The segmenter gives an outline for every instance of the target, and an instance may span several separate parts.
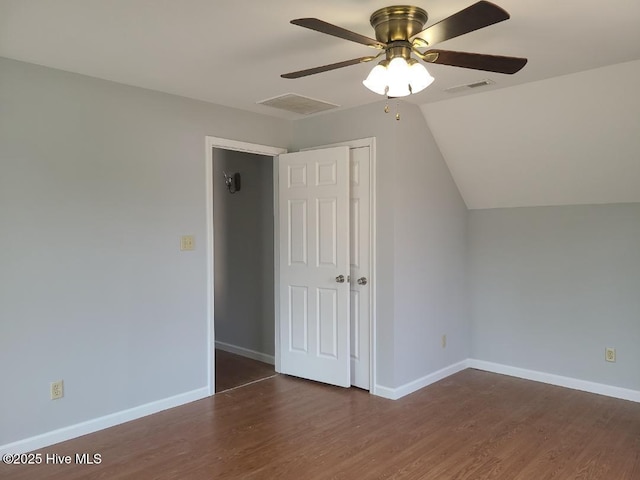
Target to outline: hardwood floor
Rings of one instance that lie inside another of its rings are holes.
[[[294,479],[298,480],[343,479],[410,479],[599,480],[640,480],[640,404],[469,369],[396,401],[375,397],[361,390],[332,387],[282,375],[44,449],[43,454],[101,453],[102,461],[99,465],[68,465],[0,466],[0,477],[4,479]]]
[[[274,366],[269,364],[217,349],[215,351],[216,379],[216,386],[215,391],[220,392],[269,377],[275,374]]]

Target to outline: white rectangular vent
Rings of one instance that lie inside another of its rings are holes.
[[[295,94],[290,93],[257,102],[259,104],[288,111],[290,112],[307,115],[324,111],[339,107],[339,105],[334,104]]]
[[[493,84],[496,82],[486,79],[475,82],[471,83],[452,87],[445,89],[446,92],[451,93],[457,93],[463,91],[477,88],[482,87]]]

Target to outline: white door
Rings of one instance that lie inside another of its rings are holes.
[[[279,155],[279,199],[280,341],[280,372],[345,387],[350,387],[350,340],[349,309],[350,291],[347,279],[349,274],[349,147],[332,148]]]
[[[370,385],[370,231],[370,193],[369,188],[370,146],[363,147],[351,148],[350,153],[350,271],[351,278],[350,287],[351,294],[350,301],[351,342],[350,346],[351,356],[351,384],[369,391]]]

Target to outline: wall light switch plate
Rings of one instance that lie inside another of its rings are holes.
[[[183,251],[190,251],[195,250],[195,239],[193,235],[185,235],[181,237],[180,246],[180,250]]]

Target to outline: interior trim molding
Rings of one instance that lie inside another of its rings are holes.
[[[277,158],[279,154],[286,153],[288,149],[210,136],[205,136],[205,174],[206,202],[205,206],[206,214],[206,260],[207,282],[206,288],[207,356],[207,374],[209,395],[215,395],[215,332],[214,309],[214,247],[213,202],[213,149],[217,148],[274,157],[274,177],[277,178]],[[276,329],[275,341],[276,349],[275,364],[277,372],[279,368],[279,337]],[[277,282],[274,294],[276,322],[277,321],[279,313]],[[274,229],[278,227],[277,209],[275,209]],[[277,268],[278,257],[275,255],[274,262]],[[274,252],[279,251],[274,241]],[[273,187],[277,190],[277,183]],[[274,209],[275,207],[275,193],[274,195]],[[274,275],[278,272],[276,267]]]
[[[391,388],[379,385],[376,385],[373,393],[386,399],[396,400],[454,374],[467,368],[467,360],[463,360],[417,379],[395,388]]]
[[[640,391],[633,390],[569,377],[516,367],[485,361],[474,359],[467,359],[467,367],[476,369],[544,383],[606,396],[640,403]]]
[[[28,438],[0,446],[0,457],[8,453],[15,454],[25,453],[85,435],[169,409],[209,397],[209,391],[208,386],[128,409],[58,429]]]
[[[275,365],[275,359],[274,355],[267,354],[249,349],[231,344],[219,341],[215,341],[215,348],[220,350],[238,355],[255,360],[273,365]]]
[[[396,400],[465,369],[471,368],[514,377],[582,391],[640,403],[640,391],[573,378],[491,362],[469,358],[407,383],[396,388],[392,388],[380,385],[375,385],[372,393],[384,398]]]
[[[373,395],[388,399],[396,399],[394,397],[395,393],[395,389],[380,385],[374,385],[370,392]]]

